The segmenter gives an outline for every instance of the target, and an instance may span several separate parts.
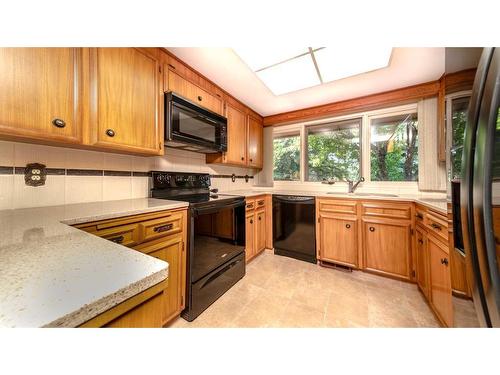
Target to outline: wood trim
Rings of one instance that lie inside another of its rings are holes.
[[[370,110],[380,108],[388,105],[403,104],[407,102],[416,101],[420,99],[437,95],[440,87],[440,80],[430,82],[366,96],[307,108],[264,117],[264,126],[278,125],[282,125],[303,120],[350,113],[361,110]]]
[[[438,118],[437,119],[438,132],[437,137],[438,157],[438,161],[442,162],[446,162],[446,116],[445,109],[446,105],[445,94],[445,76],[443,76],[440,81],[440,85],[438,93],[437,114]]]
[[[455,92],[472,89],[475,77],[476,72],[476,68],[469,69],[447,74],[443,77],[444,79],[444,86],[445,94],[449,94]]]

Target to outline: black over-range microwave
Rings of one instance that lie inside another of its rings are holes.
[[[165,92],[165,146],[170,147],[203,153],[215,153],[227,151],[227,118],[201,107],[187,99],[180,96],[172,92]]]

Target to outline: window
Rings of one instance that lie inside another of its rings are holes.
[[[371,181],[416,181],[418,177],[418,122],[416,113],[406,113],[403,114],[371,119],[370,124],[370,153]]]
[[[320,181],[331,178],[338,180],[355,180],[360,177],[361,153],[360,133],[361,125],[361,119],[355,119],[314,126],[306,127],[307,145],[307,170],[306,179],[309,181]]]
[[[452,100],[451,105],[451,147],[450,151],[451,171],[451,178],[456,179],[461,177],[461,169],[463,146],[468,113],[468,108],[470,97],[460,97]]]
[[[300,135],[297,131],[297,133],[285,135],[275,135],[273,142],[273,176],[274,180],[286,180],[293,181],[300,180]]]

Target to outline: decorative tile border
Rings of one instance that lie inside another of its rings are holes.
[[[14,169],[13,167],[1,166],[0,167],[0,175],[12,175],[14,173]]]
[[[55,168],[46,168],[47,175],[56,175],[79,176],[98,176],[131,177],[150,177],[152,172],[136,171],[125,171],[105,170],[83,169],[71,169]],[[20,167],[0,166],[0,175],[10,175],[14,174],[19,175],[23,175],[25,171],[25,167]],[[210,175],[211,178],[227,178],[235,180],[236,179],[244,179],[247,181],[254,178],[254,176],[244,175],[231,175],[222,174],[218,175]]]

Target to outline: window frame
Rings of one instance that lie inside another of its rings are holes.
[[[452,104],[453,100],[458,99],[464,98],[468,97],[470,99],[472,95],[472,90],[465,90],[452,93],[445,96],[445,128],[446,150],[446,176],[448,189],[452,179],[451,178],[452,169],[451,162],[451,153],[450,155],[453,140],[452,137],[452,125],[453,127],[452,118]]]
[[[308,154],[309,146],[308,141],[309,129],[320,128],[326,128],[330,125],[341,125],[347,123],[354,122],[358,122],[359,126],[359,154],[360,152],[359,161],[359,173],[360,177],[363,176],[364,169],[363,168],[363,119],[362,116],[352,117],[342,120],[330,121],[319,124],[307,125],[304,126],[304,155],[304,182],[322,182],[318,181],[309,180],[309,152]]]
[[[311,186],[322,184],[320,181],[308,181],[306,178],[306,170],[305,166],[307,162],[306,156],[304,151],[307,150],[306,127],[311,126],[361,118],[361,171],[362,175],[365,179],[365,183],[373,187],[393,186],[397,184],[400,187],[418,187],[418,181],[371,181],[370,154],[370,118],[375,116],[380,117],[414,112],[420,115],[419,106],[419,102],[412,102],[412,103],[396,106],[387,107],[374,110],[353,113],[349,114],[286,125],[273,126],[273,140],[276,135],[290,133],[299,132],[301,141],[300,155],[301,155],[299,167],[300,171],[300,180],[273,180],[276,184],[285,187],[291,183],[298,183]],[[339,181],[335,185],[347,185],[347,182]],[[419,165],[421,160],[419,155]]]

